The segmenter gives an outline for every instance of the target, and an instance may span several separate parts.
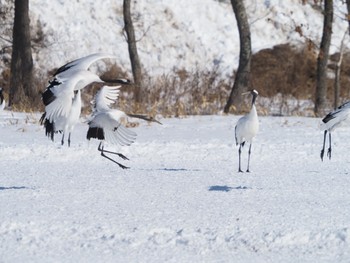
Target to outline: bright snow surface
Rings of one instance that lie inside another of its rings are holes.
[[[137,141],[129,147],[106,146],[124,153],[130,160],[121,162],[130,166],[130,170],[123,170],[113,163],[101,157],[96,149],[99,142],[86,140],[87,125],[83,123],[77,126],[72,135],[72,147],[60,146],[60,135],[54,143],[45,137],[43,128],[37,122],[40,116],[6,112],[0,112],[0,203],[0,262],[348,262],[350,258],[349,238],[350,214],[349,136],[347,127],[338,128],[333,134],[333,159],[321,162],[320,157],[323,135],[317,128],[319,119],[298,117],[260,117],[260,130],[253,145],[251,165],[252,173],[238,173],[238,155],[234,140],[234,125],[240,116],[209,116],[167,119],[161,119],[163,125],[143,123],[133,130],[138,134]],[[243,162],[246,167],[247,148],[245,148]]]

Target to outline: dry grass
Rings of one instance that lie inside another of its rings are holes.
[[[208,71],[199,69],[189,72],[184,69],[168,75],[164,75],[154,78],[150,77],[144,80],[142,90],[142,100],[140,105],[133,105],[129,110],[140,111],[145,111],[154,114],[158,113],[164,116],[200,115],[216,113],[222,109],[228,95],[230,89],[229,80],[223,80],[220,76],[216,69]]]
[[[123,86],[119,100],[116,106],[126,112],[148,114],[152,116],[161,115],[165,117],[176,116],[217,114],[222,111],[230,92],[234,79],[234,72],[230,78],[223,78],[218,69],[204,70],[198,66],[195,70],[189,71],[184,69],[164,75],[154,77],[143,75],[141,102],[136,104],[133,99],[134,86]],[[303,48],[299,49],[286,44],[277,46],[271,49],[262,50],[252,56],[252,86],[259,91],[261,98],[258,106],[261,114],[312,115],[312,105],[305,106],[305,100],[313,101],[316,84],[316,69],[317,53],[312,45],[307,45]],[[16,110],[29,111],[44,110],[40,99],[40,92],[44,90],[48,83],[49,77],[36,73],[35,84],[38,88],[38,97],[27,103],[16,108]],[[350,69],[350,53],[346,53],[344,58],[341,70],[341,96],[343,100],[350,97]],[[94,84],[84,89],[83,96],[84,105],[83,114],[90,114],[90,102],[102,84]],[[117,65],[107,65],[108,71],[104,73],[104,77],[113,78],[132,78]],[[328,83],[328,98],[331,106],[333,100],[333,80],[331,74]],[[4,71],[1,84],[5,89],[5,97],[8,93],[8,71]],[[333,69],[332,65],[340,54],[333,54],[330,60],[330,73]],[[242,113],[249,110],[248,106],[235,113]],[[249,99],[246,104],[249,105]]]
[[[278,94],[291,95],[297,99],[312,99],[315,93],[316,81],[316,67],[317,55],[314,50],[307,47],[300,50],[296,49],[289,44],[276,46],[272,49],[268,49],[262,50],[253,56],[252,61],[252,86],[259,90],[261,95],[265,97],[273,97]]]

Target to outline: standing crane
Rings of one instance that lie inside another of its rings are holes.
[[[327,132],[329,135],[329,147],[327,152],[327,156],[330,160],[331,158],[331,150],[332,152],[331,143],[331,132],[349,118],[350,114],[350,101],[349,101],[340,106],[336,109],[326,115],[322,120],[320,127],[321,130],[324,130],[324,134],[323,145],[320,156],[322,161],[324,156],[325,151],[325,147],[327,136]]]
[[[243,172],[241,168],[241,150],[245,143],[250,143],[248,154],[248,163],[246,172],[250,172],[249,168],[252,143],[253,138],[255,137],[258,132],[259,128],[259,124],[258,117],[255,105],[255,103],[258,93],[255,89],[250,91],[242,94],[243,95],[252,94],[252,104],[250,112],[246,115],[240,118],[237,123],[235,127],[235,133],[236,145],[239,145],[239,151],[238,149],[239,157],[239,167],[238,172]]]

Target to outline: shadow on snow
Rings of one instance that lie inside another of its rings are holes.
[[[17,186],[5,187],[1,187],[0,185],[0,191],[5,190],[15,190],[28,189],[27,187],[23,186]]]
[[[208,189],[208,191],[215,191],[228,192],[232,190],[243,190],[252,189],[251,187],[243,186],[239,186],[235,187],[225,186],[227,185],[223,186],[216,185],[214,186],[210,186]]]

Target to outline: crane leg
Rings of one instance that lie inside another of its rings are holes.
[[[331,132],[329,132],[329,147],[327,153],[327,158],[328,156],[330,160],[331,158]]]
[[[71,142],[70,138],[71,136],[71,132],[69,132],[68,139],[68,147],[70,147],[70,142]]]
[[[104,147],[100,145],[103,143],[101,142],[98,148],[99,151],[103,151],[104,153],[108,153],[117,155],[121,158],[125,160],[129,160],[127,157],[120,153],[110,151],[104,150]]]
[[[250,162],[251,151],[252,143],[250,143],[250,145],[248,153],[248,164],[246,172],[250,172],[249,168]]]
[[[326,141],[327,130],[324,131],[324,136],[323,145],[320,156],[322,161],[323,161],[324,154]]]
[[[98,150],[99,151],[101,152],[101,156],[115,163],[120,167],[123,169],[128,169],[129,167],[123,165],[109,157],[105,155],[104,147],[102,145],[101,147],[102,141],[99,145]]]
[[[61,145],[64,145],[64,137],[65,133],[63,132],[61,141]]]
[[[239,154],[239,168],[238,172],[243,172],[241,169],[241,150],[242,144],[240,144],[238,152]]]

